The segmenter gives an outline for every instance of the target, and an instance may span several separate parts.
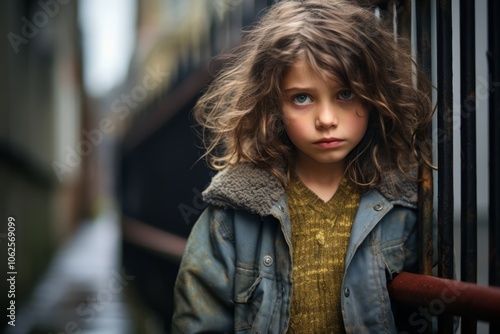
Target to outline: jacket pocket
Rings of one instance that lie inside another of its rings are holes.
[[[254,291],[262,279],[263,278],[259,276],[255,281],[248,289],[244,288],[243,291],[235,296],[235,302],[238,303],[248,303],[252,297]]]
[[[259,287],[262,280],[261,276],[256,277],[250,270],[242,269],[237,269],[235,285],[234,303],[235,307],[235,312],[234,316],[235,324],[235,330],[246,330],[251,329],[254,323],[256,315],[258,312],[262,303],[263,293]]]
[[[401,273],[399,272],[403,271],[405,260],[405,252],[403,244],[399,244],[393,246],[381,249],[381,254],[382,258],[385,268],[387,276],[388,281],[392,280],[394,274]]]

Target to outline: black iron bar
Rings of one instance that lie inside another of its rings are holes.
[[[452,12],[451,0],[440,0],[436,2],[437,34],[437,58],[438,120],[437,124],[438,156],[438,273],[441,278],[453,279],[453,260],[454,256],[453,247],[453,216],[454,210],[453,187],[453,113],[452,74]],[[440,316],[438,323],[438,332],[444,334],[453,332],[453,318],[449,316]]]
[[[500,53],[500,2],[495,0],[488,0],[488,50],[489,76],[489,185],[489,272],[489,284],[493,286],[500,286],[500,65],[499,61]],[[490,324],[490,333],[500,333],[500,324]]]
[[[419,238],[420,242],[419,257],[419,272],[428,275],[432,275],[433,241],[433,178],[432,171],[420,164],[419,177],[421,181],[419,184]],[[416,11],[415,15],[416,21],[416,34],[417,60],[421,66],[426,78],[419,78],[419,84],[422,88],[427,90],[427,95],[432,96],[431,87],[424,83],[431,80],[431,15],[430,0],[417,0],[415,5]],[[432,137],[432,130],[430,126],[428,136]]]
[[[427,275],[432,275],[433,263],[433,229],[434,205],[433,201],[434,195],[432,171],[421,164],[419,166],[419,178],[420,180],[418,192],[418,214],[419,238],[420,242],[419,249],[419,273]],[[431,7],[430,0],[416,0],[415,7],[417,60],[422,68],[424,78],[418,78],[418,84],[421,89],[425,89],[428,95],[432,96],[431,86],[427,85],[426,81],[431,81],[432,72],[431,51]],[[432,321],[426,319],[427,325],[422,329],[422,333],[428,334],[432,333]],[[428,137],[432,139],[432,126],[429,126],[428,133]]]
[[[460,0],[460,46],[461,70],[461,194],[461,281],[475,283],[477,279],[477,184],[476,151],[476,130],[475,67],[475,0]],[[472,318],[463,317],[461,324],[461,332],[465,334],[475,334],[477,330],[477,321]]]
[[[438,129],[437,133],[438,149],[438,218],[439,230],[438,234],[439,244],[439,276],[445,278],[453,278],[453,210],[454,206],[453,195],[453,111],[452,107],[453,103],[452,88],[452,51],[451,8],[451,4],[450,0],[441,0],[438,3],[437,19],[438,17],[438,29],[437,33],[438,41],[437,59],[438,89]]]

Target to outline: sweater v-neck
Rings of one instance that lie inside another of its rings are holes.
[[[343,210],[346,203],[353,194],[353,189],[346,178],[342,178],[337,190],[329,200],[325,202],[314,192],[304,184],[302,180],[296,176],[289,183],[290,190],[295,191],[298,196],[303,200],[314,210],[323,214],[331,215],[332,211]]]

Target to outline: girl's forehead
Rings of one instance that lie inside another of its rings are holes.
[[[300,81],[320,82],[329,86],[334,86],[345,85],[345,84],[339,75],[333,71],[319,68],[317,65],[313,64],[302,56],[296,59],[288,68],[285,72],[283,85],[285,85],[288,83]]]

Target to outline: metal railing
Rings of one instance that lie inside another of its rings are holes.
[[[477,333],[477,320],[489,322],[490,333],[500,333],[500,252],[500,62],[500,20],[500,1],[488,0],[488,20],[489,112],[489,244],[489,286],[478,286],[477,281],[477,219],[476,107],[475,10],[475,1],[461,0],[459,9],[460,45],[460,121],[461,157],[453,157],[453,105],[452,4],[451,0],[437,0],[435,6],[436,19],[437,87],[437,131],[428,131],[437,133],[438,170],[437,175],[437,255],[438,277],[432,277],[433,257],[433,174],[423,167],[419,172],[422,181],[419,187],[419,198],[420,274],[400,273],[389,285],[390,296],[396,302],[419,308],[420,317],[427,310],[426,316],[422,317],[422,322],[414,322],[416,333],[432,332],[432,317],[438,316],[438,333],[452,333],[454,329],[453,316],[461,316],[461,333]],[[415,0],[415,18],[417,55],[425,73],[431,76],[431,0]],[[460,235],[461,248],[460,257],[460,281],[454,280],[454,192],[453,165],[454,159],[461,158],[461,189],[460,206],[461,210]],[[408,2],[400,1],[404,5],[409,6]]]

